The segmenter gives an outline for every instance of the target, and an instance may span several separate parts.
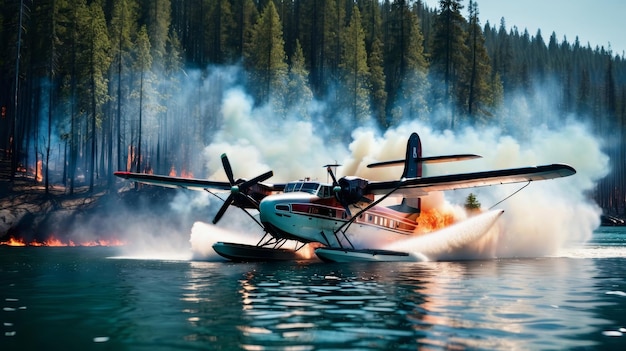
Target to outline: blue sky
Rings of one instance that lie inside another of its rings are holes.
[[[504,17],[507,31],[516,26],[521,34],[526,28],[530,35],[534,37],[540,27],[543,39],[547,44],[553,31],[560,43],[566,35],[568,42],[573,43],[577,35],[582,46],[586,46],[588,42],[592,47],[601,46],[608,50],[610,42],[613,53],[617,55],[624,55],[626,51],[626,0],[606,0],[584,1],[560,0],[477,0],[480,21],[483,26],[488,20],[490,25],[499,28],[501,18]],[[431,8],[438,8],[439,0],[423,0]],[[467,7],[469,0],[462,0],[464,7],[462,13],[466,19],[468,14]]]

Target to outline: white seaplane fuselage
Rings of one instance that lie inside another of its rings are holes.
[[[314,181],[295,181],[287,184],[283,193],[267,196],[260,203],[260,219],[264,226],[270,229],[273,235],[302,242],[318,242],[330,247],[371,247],[372,242],[380,245],[387,244],[416,233],[417,227],[416,214],[403,213],[381,205],[374,206],[363,213],[359,213],[368,203],[364,201],[350,206],[350,212],[358,217],[348,224],[351,218],[345,209],[336,199],[333,192],[333,185]],[[369,195],[368,199],[373,200],[373,195]]]

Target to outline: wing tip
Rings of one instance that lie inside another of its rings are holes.
[[[563,176],[570,176],[576,174],[577,172],[575,168],[568,164],[557,164],[557,166],[560,166],[564,174]]]

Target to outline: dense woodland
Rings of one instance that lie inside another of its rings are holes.
[[[32,168],[46,185],[63,183],[71,194],[76,186],[113,186],[112,171],[127,170],[167,174],[172,170],[190,170],[197,159],[197,150],[208,143],[223,121],[220,106],[225,87],[240,86],[254,99],[254,105],[270,107],[275,123],[287,118],[316,121],[334,131],[331,138],[348,140],[352,126],[368,124],[384,130],[411,119],[424,120],[439,129],[454,129],[464,125],[512,127],[516,116],[507,116],[506,101],[516,94],[533,94],[538,87],[549,90],[559,116],[544,116],[544,123],[559,123],[572,114],[586,120],[597,135],[612,137],[605,151],[611,158],[612,173],[598,184],[594,197],[603,209],[623,214],[625,201],[624,140],[626,113],[626,64],[624,54],[552,33],[533,33],[507,24],[504,18],[497,24],[480,22],[479,1],[441,0],[437,9],[426,8],[421,1],[393,0],[0,0],[0,148],[17,173]],[[514,127],[532,134],[532,125]],[[310,107],[323,100],[324,109]]]

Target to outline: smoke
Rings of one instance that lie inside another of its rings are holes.
[[[396,126],[382,131],[370,125],[338,125],[337,121],[348,120],[334,112],[332,122],[323,117],[331,104],[313,99],[307,106],[287,107],[287,113],[277,114],[270,104],[259,104],[242,86],[238,77],[241,73],[240,67],[213,67],[205,74],[188,71],[176,100],[179,106],[194,106],[197,96],[206,96],[206,102],[198,107],[207,114],[219,114],[220,122],[203,137],[211,143],[198,145],[192,156],[202,165],[191,165],[208,179],[226,181],[220,157],[225,152],[232,166],[235,178],[251,178],[272,169],[275,175],[266,182],[282,183],[307,177],[322,181],[329,181],[324,165],[340,163],[337,176],[354,175],[373,180],[399,179],[403,167],[367,169],[369,163],[404,158],[407,137],[414,131],[421,136],[424,156],[469,153],[481,154],[482,159],[424,166],[424,176],[428,176],[557,163],[567,163],[576,168],[578,174],[566,178],[532,183],[522,191],[509,198],[522,184],[458,190],[429,195],[422,203],[424,207],[453,213],[457,221],[467,218],[463,206],[469,193],[475,194],[485,210],[503,200],[496,208],[505,211],[492,231],[476,243],[475,252],[481,257],[541,256],[550,254],[571,243],[581,243],[588,239],[599,224],[600,209],[588,198],[597,181],[608,173],[608,157],[603,153],[600,141],[577,116],[564,117],[557,109],[558,96],[551,98],[553,91],[560,91],[551,86],[536,87],[533,93],[512,95],[494,121],[477,126],[461,125],[453,130],[437,128],[450,116],[450,109],[433,111],[427,119],[416,120],[409,115]],[[143,222],[147,229],[133,229],[125,235],[144,238],[146,248],[161,242],[179,252],[207,259],[216,259],[210,246],[217,241],[255,244],[263,233],[259,227],[239,209],[231,207],[217,226],[208,224],[223,202],[204,192],[180,192],[168,205],[167,218],[180,216],[186,219],[162,226],[174,231],[177,235],[162,234],[163,228],[150,228],[150,219]],[[181,128],[189,124],[182,118],[176,126]],[[343,135],[351,135],[349,142],[341,140]],[[181,240],[181,236],[189,236],[191,230],[191,240]],[[300,115],[298,111],[308,111],[308,116]]]
[[[323,165],[336,162],[342,165],[337,175],[356,175],[372,180],[399,179],[402,167],[369,169],[366,165],[373,162],[404,158],[407,139],[411,132],[419,132],[425,156],[465,153],[481,154],[482,159],[424,166],[424,176],[469,172],[566,162],[578,170],[576,175],[567,178],[531,183],[522,191],[508,198],[526,184],[519,184],[450,191],[444,194],[431,196],[423,203],[425,207],[441,208],[453,212],[458,220],[465,219],[463,205],[469,192],[475,194],[485,210],[503,200],[496,208],[506,210],[499,220],[498,235],[489,235],[489,243],[480,242],[480,251],[491,257],[538,256],[548,255],[569,244],[585,242],[599,224],[600,208],[588,197],[597,181],[608,173],[608,158],[602,151],[602,145],[586,125],[573,116],[563,118],[549,98],[551,88],[537,88],[537,93],[512,99],[503,110],[504,118],[499,124],[476,127],[465,126],[450,130],[436,130],[424,121],[408,120],[383,132],[370,126],[353,128],[351,142],[346,145],[336,141],[331,132],[315,121],[276,117],[268,105],[255,106],[253,99],[240,87],[231,87],[226,91],[220,108],[224,119],[222,127],[203,151],[206,168],[214,171],[210,179],[224,179],[219,155],[227,152],[236,177],[249,178],[271,169],[275,175],[269,182],[282,182],[309,177],[323,181],[328,179]],[[433,112],[432,120],[441,120],[443,112]],[[314,101],[316,107],[324,102]]]
[[[205,147],[203,153],[205,157],[207,169],[216,171],[211,177],[218,179],[225,179],[219,155],[227,153],[236,177],[251,178],[272,168],[280,182],[309,177],[315,179],[325,179],[326,171],[322,166],[345,157],[347,153],[344,146],[337,143],[329,143],[330,136],[322,134],[323,126],[310,121],[303,121],[294,117],[283,118],[275,116],[269,105],[255,108],[253,99],[239,88],[233,88],[226,91],[222,105],[223,124],[221,129],[215,134],[212,143]]]

